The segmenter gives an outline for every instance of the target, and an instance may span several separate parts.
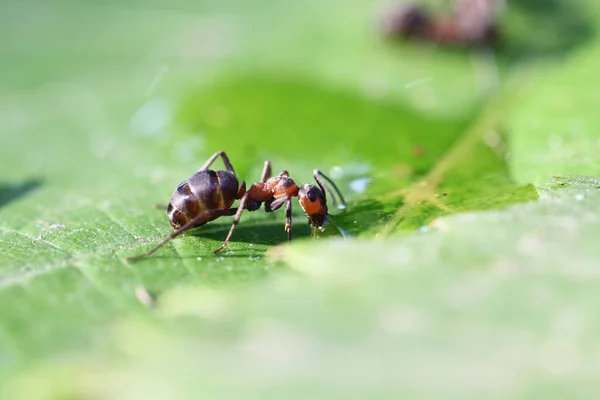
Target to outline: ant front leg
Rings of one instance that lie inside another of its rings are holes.
[[[273,212],[279,209],[286,201],[290,199],[288,196],[283,196],[285,197],[281,197],[274,199],[265,202],[265,211],[268,212]]]
[[[205,170],[209,168],[215,161],[218,157],[221,157],[225,166],[226,170],[234,174],[235,176],[235,172],[233,167],[229,159],[224,151],[218,151],[210,157],[200,169],[201,170]]]
[[[291,227],[292,223],[292,218],[291,197],[289,196],[285,196],[272,200],[274,201],[269,201],[265,202],[265,212],[272,212],[278,210],[283,204],[287,202],[286,209],[286,219],[285,230],[288,234],[288,240],[291,241],[292,235]]]

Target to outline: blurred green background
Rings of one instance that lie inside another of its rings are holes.
[[[600,354],[597,283],[600,261],[597,238],[600,233],[600,95],[595,84],[600,66],[600,7],[594,0],[497,1],[500,42],[494,48],[441,45],[423,40],[388,40],[379,29],[385,2],[259,1],[53,1],[25,0],[0,3],[0,397],[9,399],[320,398],[342,396],[349,398],[588,398],[597,391]],[[346,210],[332,210],[334,223],[313,237],[300,208],[294,203],[294,243],[287,245],[283,213],[246,212],[226,252],[214,256],[232,221],[226,217],[179,237],[147,260],[128,265],[123,259],[148,250],[171,231],[166,215],[152,206],[167,203],[174,187],[191,175],[217,150],[226,150],[241,180],[258,181],[264,160],[272,160],[275,172],[286,168],[297,182],[311,182],[314,167],[323,170],[338,182],[349,203]],[[446,16],[455,5],[453,1],[429,0],[420,4],[432,13]]]

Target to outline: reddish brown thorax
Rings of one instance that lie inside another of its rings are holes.
[[[275,198],[279,198],[285,196],[290,196],[294,197],[298,195],[299,189],[295,182],[287,176],[278,176],[269,179],[266,183],[266,187],[272,194]]]
[[[269,179],[264,183],[257,182],[252,185],[249,190],[250,196],[253,200],[264,202],[272,198],[278,198],[286,196],[294,197],[298,195],[299,188],[293,180],[287,176],[277,176]]]

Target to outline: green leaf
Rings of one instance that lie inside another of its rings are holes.
[[[384,41],[368,21],[376,12],[371,3],[271,2],[264,4],[178,1],[168,6],[131,0],[125,5],[9,3],[0,5],[0,37],[5,50],[0,117],[7,131],[0,139],[0,383],[6,398],[172,398],[245,396],[310,397],[345,394],[359,397],[411,395],[524,397],[558,393],[575,396],[592,387],[587,378],[594,370],[593,310],[597,302],[590,282],[598,256],[594,243],[599,186],[596,178],[556,178],[545,185],[531,186],[554,173],[596,174],[592,152],[594,115],[590,108],[579,109],[586,140],[561,139],[576,151],[566,162],[536,165],[535,155],[543,134],[525,135],[522,120],[547,112],[547,94],[535,94],[545,81],[533,81],[521,109],[514,106],[521,80],[510,81],[512,54],[501,54],[499,70],[489,55]],[[167,203],[174,187],[195,172],[211,153],[226,150],[242,180],[257,181],[265,158],[273,162],[275,171],[286,168],[298,182],[311,181],[313,167],[333,175],[350,202],[346,211],[332,210],[333,223],[312,239],[303,213],[294,205],[294,244],[287,247],[282,214],[245,213],[225,254],[212,254],[226,236],[231,220],[221,219],[177,238],[146,260],[127,264],[123,258],[149,250],[172,231],[164,212],[152,206]],[[573,66],[578,84],[563,84],[570,99],[594,97]],[[567,65],[595,66],[592,54],[584,48]],[[546,136],[567,116],[553,110]],[[589,160],[579,168],[572,168],[577,160]],[[565,40],[572,47],[583,38]]]
[[[538,202],[513,206],[503,211],[463,214],[444,219],[436,230],[408,237],[381,240],[339,240],[316,244],[305,242],[280,248],[276,254],[304,277],[285,276],[235,291],[222,292],[200,287],[176,288],[161,295],[153,318],[133,318],[112,324],[108,338],[110,351],[91,358],[76,358],[60,364],[43,365],[13,381],[11,389],[34,398],[41,393],[67,393],[72,396],[159,398],[166,393],[183,398],[201,388],[207,396],[291,396],[300,398],[321,395],[440,397],[493,397],[580,396],[598,385],[588,377],[596,371],[597,291],[595,287],[600,253],[594,244],[581,238],[598,235],[600,180],[581,178],[574,180],[551,181]],[[65,383],[64,376],[76,376],[77,385]],[[571,184],[567,191],[553,189]]]
[[[544,180],[548,175],[583,174],[596,176],[600,175],[600,144],[598,133],[600,129],[599,119],[595,116],[600,96],[592,83],[596,79],[595,72],[599,66],[600,46],[594,42],[572,56],[562,64],[531,79],[524,94],[515,105],[506,124],[511,133],[511,172],[518,182],[528,182]]]

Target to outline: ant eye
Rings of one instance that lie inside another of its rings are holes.
[[[307,194],[307,196],[311,202],[314,202],[315,201],[317,196],[316,195],[314,192],[315,191],[309,191]]]

